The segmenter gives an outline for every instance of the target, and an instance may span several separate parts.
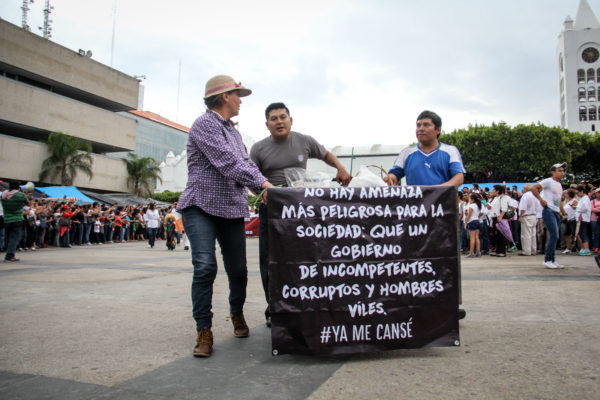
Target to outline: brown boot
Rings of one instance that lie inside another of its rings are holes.
[[[197,332],[197,343],[193,351],[193,355],[197,357],[208,357],[211,355],[213,343],[213,337],[212,332],[210,328],[204,328]]]
[[[231,314],[230,316],[234,327],[234,336],[237,337],[243,338],[248,337],[249,333],[249,329],[245,321],[243,313],[242,313],[238,315]]]

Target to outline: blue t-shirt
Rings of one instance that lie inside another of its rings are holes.
[[[436,149],[429,153],[425,153],[420,149],[418,144],[406,148],[401,151],[389,173],[393,173],[397,177],[399,182],[402,177],[406,176],[407,185],[438,185],[446,182],[458,173],[465,173],[460,153],[456,147],[448,144],[440,143]]]

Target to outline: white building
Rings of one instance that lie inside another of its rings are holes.
[[[171,151],[167,154],[165,159],[160,165],[162,182],[157,181],[156,192],[170,191],[174,192],[178,191],[182,191],[186,188],[188,174],[187,163],[187,151],[183,150],[182,152],[176,155]],[[249,136],[242,133],[242,140],[248,150],[254,145],[254,140]]]
[[[139,82],[134,78],[92,59],[82,50],[76,52],[5,21],[0,18],[0,180],[32,181],[38,184],[56,184],[58,180],[39,182],[38,177],[43,162],[49,155],[45,141],[51,132],[59,132],[85,140],[92,145],[93,178],[78,172],[73,184],[78,187],[93,190],[127,192],[127,172],[124,162],[105,156],[111,152],[128,152],[136,149],[136,121],[118,113],[135,109],[138,102]]]
[[[580,0],[579,6],[575,20],[567,17],[563,24],[563,29],[559,35],[557,49],[559,73],[561,127],[571,131],[586,132],[597,132],[600,128],[599,118],[600,72],[600,25],[587,0]]]

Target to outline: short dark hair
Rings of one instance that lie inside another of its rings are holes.
[[[9,181],[9,190],[19,190],[20,188],[20,183],[17,181]]]
[[[577,191],[578,191],[582,192],[586,194],[589,193],[589,190],[587,186],[585,185],[579,185],[574,189]]]
[[[440,116],[434,112],[428,110],[424,110],[426,111],[421,112],[417,118],[417,121],[420,120],[428,118],[431,119],[436,129],[441,128],[442,124],[442,121]]]
[[[284,103],[280,102],[275,102],[277,103],[272,103],[268,105],[265,111],[265,117],[267,121],[269,117],[269,113],[273,110],[280,109],[285,109],[289,117],[290,115],[290,114],[289,110]]]
[[[505,189],[504,186],[500,185],[494,185],[493,187],[497,192],[499,194],[503,194],[505,193]]]
[[[481,199],[479,195],[480,194],[475,193],[471,193],[470,195],[470,199],[471,199],[477,204],[478,208],[481,208]]]

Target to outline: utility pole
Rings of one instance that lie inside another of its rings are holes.
[[[24,30],[31,31],[31,29],[29,25],[28,24],[28,13],[30,10],[29,5],[33,3],[35,1],[31,0],[23,0],[22,7],[21,6],[22,14],[22,27]]]
[[[43,12],[44,14],[44,23],[43,27],[39,27],[38,29],[42,30],[43,34],[43,37],[47,39],[51,38],[52,34],[51,33],[52,29],[51,24],[53,22],[50,18],[50,15],[54,7],[50,5],[50,0],[46,0],[45,3],[45,7]]]
[[[111,47],[111,51],[110,66],[113,67],[114,54],[115,40],[116,21],[117,9],[117,2],[116,0],[114,1],[113,12],[113,25],[112,34]]]

